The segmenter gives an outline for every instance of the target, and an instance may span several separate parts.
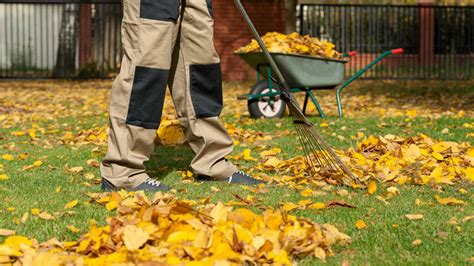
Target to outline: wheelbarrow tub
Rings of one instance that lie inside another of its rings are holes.
[[[290,87],[295,88],[306,88],[327,87],[336,86],[342,83],[344,78],[345,64],[349,61],[323,58],[305,55],[288,54],[280,53],[271,53],[272,56],[275,62],[286,79]],[[270,64],[262,52],[252,52],[250,53],[234,53],[238,56],[250,66],[257,71],[263,76],[267,76],[266,68],[261,66]]]

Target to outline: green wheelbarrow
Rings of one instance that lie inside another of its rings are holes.
[[[309,98],[317,109],[322,118],[326,117],[313,92],[313,90],[335,89],[339,117],[343,117],[341,98],[341,93],[347,86],[389,55],[403,53],[403,49],[400,48],[384,52],[373,61],[355,74],[355,75],[344,81],[346,59],[357,54],[355,51],[343,54],[343,60],[329,59],[312,56],[280,53],[270,53],[278,67],[286,78],[292,93],[306,92],[302,113],[306,114]],[[251,116],[257,118],[279,118],[283,117],[286,109],[286,105],[281,87],[273,77],[273,70],[262,52],[252,52],[248,53],[234,53],[238,56],[250,66],[257,71],[257,82],[251,89],[249,94],[239,95],[238,99],[248,101],[248,108]]]

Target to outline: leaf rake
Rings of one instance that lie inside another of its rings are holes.
[[[305,154],[306,159],[309,166],[313,173],[317,173],[326,179],[331,179],[340,181],[347,185],[352,185],[350,179],[360,185],[360,180],[355,176],[318,132],[314,126],[304,114],[297,102],[290,92],[290,86],[275,62],[272,57],[242,4],[240,0],[233,0],[247,23],[252,34],[257,41],[268,62],[276,75],[276,81],[282,86],[282,97],[288,104],[289,110],[292,117],[297,134]]]

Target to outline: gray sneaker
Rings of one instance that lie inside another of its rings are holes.
[[[136,187],[128,191],[147,191],[152,192],[165,191],[169,191],[171,188],[158,181],[151,178],[147,178],[143,183]],[[121,189],[122,188],[115,187],[114,185],[104,178],[102,178],[102,190],[105,192],[117,191]]]
[[[230,177],[226,179],[219,180],[215,180],[209,177],[205,176],[199,176],[195,179],[198,181],[217,181],[226,182],[230,184],[254,185],[264,184],[268,183],[264,181],[256,179],[250,175],[246,174],[245,173],[241,171],[237,171]]]

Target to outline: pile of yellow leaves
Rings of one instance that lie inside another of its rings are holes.
[[[276,32],[270,32],[263,36],[262,38],[266,46],[270,52],[296,54],[309,55],[333,59],[341,59],[341,54],[335,50],[335,45],[332,43],[312,37],[308,35],[303,36],[295,32],[291,34],[286,35]],[[256,40],[252,40],[250,44],[239,49],[235,52],[249,53],[250,52],[260,52],[261,50]]]
[[[436,141],[422,134],[416,137],[403,138],[392,135],[388,135],[384,137],[377,137],[371,136],[358,144],[356,150],[350,150],[346,153],[351,159],[351,165],[352,169],[356,175],[365,177],[365,179],[375,178],[385,182],[395,182],[399,184],[411,183],[418,184],[452,184],[463,180],[468,181],[474,181],[474,148],[467,143],[460,143],[445,141]]]
[[[381,137],[370,136],[356,145],[358,147],[339,154],[344,162],[350,167],[353,172],[364,184],[368,184],[370,180],[378,180],[382,182],[394,182],[400,184],[410,183],[415,184],[451,184],[462,181],[474,181],[474,148],[467,143],[460,143],[444,141],[436,141],[423,134],[416,137],[403,138],[392,135]],[[287,160],[281,160],[276,157],[269,157],[261,161],[256,168],[260,170],[275,170],[279,172],[281,177],[266,177],[284,185],[317,183],[323,180],[336,185],[342,181],[336,177],[331,179],[326,176],[308,176],[308,166],[303,157],[297,157]]]
[[[117,215],[107,220],[107,226],[99,227],[92,221],[90,230],[76,241],[68,242],[60,242],[54,239],[42,244],[22,236],[9,236],[0,247],[0,262],[5,262],[17,258],[19,263],[26,265],[57,265],[61,264],[76,265],[108,265],[116,263],[123,265],[133,265],[143,263],[169,265],[177,264],[196,265],[240,265],[246,262],[263,264],[286,265],[291,264],[291,258],[299,255],[312,256],[322,259],[332,255],[331,247],[336,244],[347,244],[351,239],[330,224],[318,225],[308,220],[270,209],[259,215],[247,209],[232,210],[221,203],[192,208],[193,203],[176,199],[173,195],[157,193],[151,201],[143,193],[121,192],[108,194],[89,194],[95,201],[106,206],[110,210],[116,209]]]

